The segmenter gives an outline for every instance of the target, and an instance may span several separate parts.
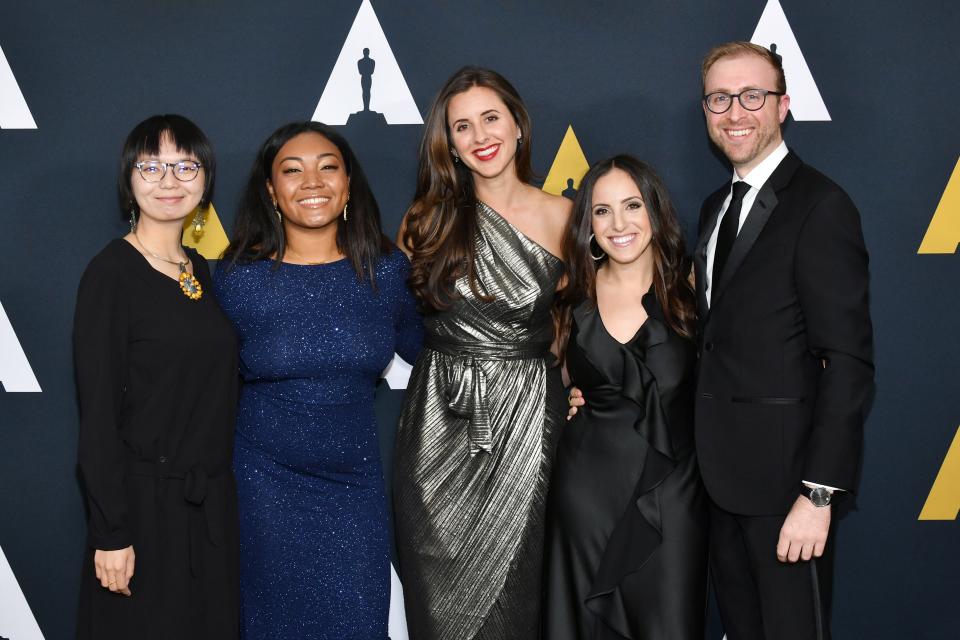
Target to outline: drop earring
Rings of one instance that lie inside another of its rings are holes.
[[[282,226],[282,215],[279,210],[276,202],[273,203],[274,210],[279,222],[280,222]]]
[[[345,203],[343,211],[343,220],[347,222],[348,216],[348,203]]]
[[[136,215],[136,208],[131,204],[129,223],[131,233],[135,233],[137,228],[138,222]]]
[[[198,206],[192,222],[193,228],[193,235],[198,236],[203,234],[205,223],[204,208]]]

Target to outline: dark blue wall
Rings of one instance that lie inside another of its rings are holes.
[[[228,230],[255,148],[277,124],[311,117],[360,5],[360,0],[244,2],[163,0],[151,3],[49,1],[0,4],[0,43],[37,124],[37,130],[0,130],[0,298],[39,381],[43,393],[0,393],[0,543],[47,639],[72,637],[85,518],[74,470],[77,425],[71,358],[70,328],[76,287],[85,264],[111,238],[122,235],[114,189],[118,148],[132,124],[155,112],[180,112],[194,119],[215,143],[220,167],[214,204]],[[788,122],[786,140],[803,158],[842,184],[860,208],[871,261],[878,392],[868,424],[859,503],[839,526],[834,626],[838,638],[953,638],[957,632],[958,522],[917,520],[960,420],[957,381],[960,256],[916,253],[960,153],[960,74],[956,51],[960,14],[951,2],[783,0],[783,8],[832,117],[830,122]],[[588,161],[624,150],[648,160],[666,177],[688,230],[693,230],[701,198],[728,177],[729,170],[708,145],[699,102],[699,59],[712,44],[750,38],[764,8],[765,0],[643,2],[617,1],[438,2],[374,0],[374,8],[421,114],[444,79],[463,63],[486,65],[502,71],[524,95],[533,116],[534,167],[545,177],[568,124],[573,126]],[[351,125],[346,129],[369,173],[392,235],[412,192],[420,125],[377,126]],[[396,398],[383,398],[385,417],[395,412]],[[4,635],[4,603],[0,603],[0,635]]]

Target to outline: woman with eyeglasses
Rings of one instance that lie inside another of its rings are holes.
[[[214,298],[207,263],[197,252],[181,246],[182,228],[190,215],[200,224],[211,198],[215,172],[213,151],[205,135],[190,120],[178,115],[158,115],[141,122],[130,133],[122,149],[118,185],[122,212],[130,221],[130,233],[109,243],[89,264],[80,281],[74,325],[75,364],[80,414],[78,463],[88,507],[88,536],[81,580],[78,632],[79,639],[232,639],[238,636],[238,524],[235,486],[230,468],[237,397],[237,344],[233,329]]]

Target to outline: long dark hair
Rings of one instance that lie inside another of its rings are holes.
[[[629,155],[618,155],[594,164],[582,179],[573,207],[573,212],[564,237],[564,252],[567,263],[567,281],[555,297],[555,315],[559,344],[564,354],[569,335],[573,308],[587,298],[596,301],[596,270],[607,259],[593,260],[598,248],[591,248],[593,190],[598,180],[614,169],[620,169],[630,176],[641,193],[651,227],[651,244],[654,267],[653,288],[667,323],[675,332],[687,338],[692,338],[695,330],[695,296],[688,278],[690,262],[686,255],[684,238],[667,189],[660,177],[645,163]]]
[[[492,90],[502,99],[521,131],[523,139],[517,150],[514,160],[518,180],[527,183],[532,179],[531,151],[532,129],[529,114],[518,92],[503,76],[492,70],[468,66],[460,69],[449,78],[433,101],[425,125],[419,153],[417,185],[414,199],[405,216],[403,242],[412,252],[411,288],[425,311],[448,309],[454,295],[453,282],[466,273],[473,293],[482,299],[487,299],[478,290],[475,271],[475,238],[478,227],[473,175],[463,163],[455,163],[451,155],[452,144],[447,124],[447,108],[453,97],[474,87],[484,87]]]
[[[205,134],[188,118],[175,114],[163,114],[152,116],[137,124],[127,136],[121,152],[118,176],[118,200],[123,218],[128,220],[131,215],[139,221],[140,211],[133,193],[131,182],[136,172],[133,165],[142,155],[153,156],[158,154],[162,139],[167,135],[179,151],[196,157],[204,170],[204,189],[198,208],[205,213],[211,202],[216,172],[215,158],[212,146]]]
[[[222,256],[229,270],[236,263],[247,263],[257,260],[273,257],[278,268],[285,252],[285,240],[282,222],[275,213],[273,201],[267,189],[274,159],[282,147],[295,136],[305,133],[318,133],[336,146],[342,156],[349,181],[349,221],[337,220],[336,247],[346,255],[360,279],[368,278],[375,288],[375,270],[378,257],[393,250],[393,244],[382,234],[379,207],[360,164],[345,138],[330,127],[318,122],[307,121],[287,124],[274,131],[263,144],[257,154],[238,211],[232,241]]]

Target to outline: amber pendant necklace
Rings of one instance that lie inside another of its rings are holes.
[[[202,286],[196,277],[187,270],[186,262],[177,260],[172,260],[156,254],[146,248],[139,238],[135,231],[133,235],[139,246],[147,253],[155,259],[165,262],[178,265],[179,269],[179,275],[178,280],[181,291],[187,297],[192,300],[199,300],[203,294]]]

